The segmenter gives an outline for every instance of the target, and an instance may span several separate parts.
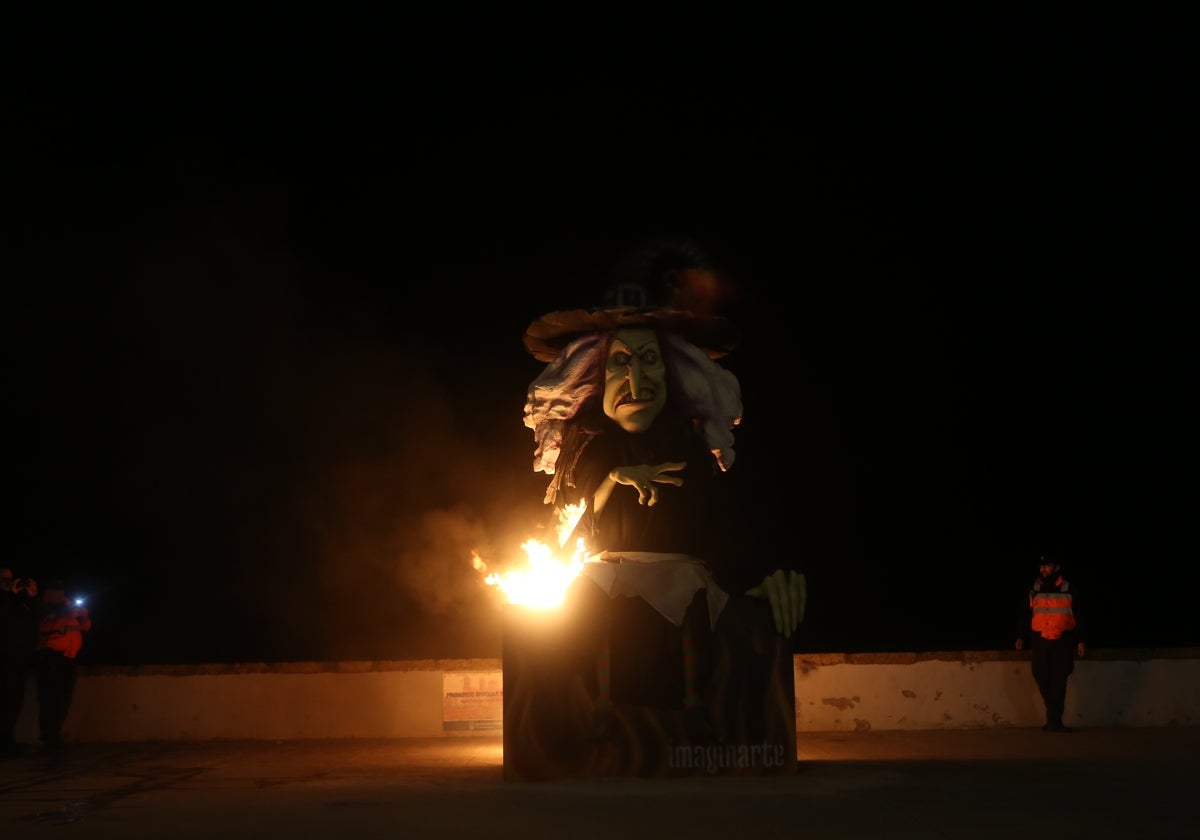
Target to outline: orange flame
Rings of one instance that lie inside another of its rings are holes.
[[[541,609],[553,608],[560,605],[570,584],[582,569],[587,557],[587,549],[583,538],[578,538],[573,553],[568,559],[538,539],[530,539],[521,545],[527,556],[526,567],[488,573],[484,582],[499,589],[510,603]],[[584,504],[566,506],[558,511],[559,523],[556,527],[560,550],[573,531],[585,508]],[[479,572],[487,572],[487,563],[473,552],[473,566]]]

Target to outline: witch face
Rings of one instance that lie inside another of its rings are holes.
[[[666,367],[655,330],[647,328],[628,328],[615,331],[607,354],[605,372],[604,412],[627,432],[638,433],[646,431],[662,411],[666,401]]]

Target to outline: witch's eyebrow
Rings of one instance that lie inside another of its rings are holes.
[[[639,354],[646,349],[656,344],[656,340],[652,337],[644,340],[642,343],[635,346],[618,338],[618,342],[624,345],[628,349]]]

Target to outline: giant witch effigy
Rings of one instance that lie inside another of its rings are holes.
[[[807,584],[794,556],[752,549],[745,536],[752,523],[736,481],[734,428],[743,420],[739,380],[719,363],[741,340],[734,323],[713,310],[722,277],[700,244],[683,237],[659,237],[631,250],[611,271],[602,306],[550,312],[531,322],[523,346],[545,367],[528,388],[523,420],[535,437],[534,469],[552,477],[543,500],[557,512],[573,510],[573,536],[587,545],[588,559],[555,611],[509,608],[503,626],[505,778],[528,780],[573,776],[765,775],[793,772],[796,765],[794,681],[790,639],[804,616]]]

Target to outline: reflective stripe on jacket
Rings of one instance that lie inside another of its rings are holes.
[[[1036,581],[1030,593],[1030,606],[1032,614],[1031,628],[1047,639],[1057,639],[1065,632],[1075,629],[1076,621],[1072,606],[1072,597],[1069,591],[1069,583],[1060,577],[1055,581],[1057,590],[1042,592],[1041,581]]]

